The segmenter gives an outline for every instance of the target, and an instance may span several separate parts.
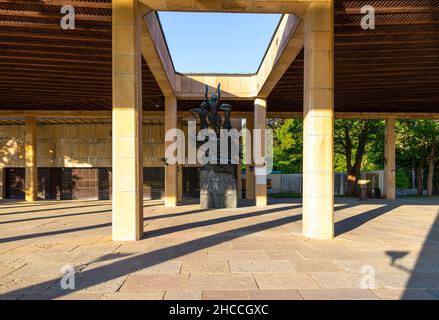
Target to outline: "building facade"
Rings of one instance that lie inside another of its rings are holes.
[[[177,206],[187,185],[197,179],[183,178],[185,170],[179,165],[167,165],[162,151],[173,142],[164,140],[165,133],[182,125],[181,121],[190,117],[189,109],[203,100],[205,84],[212,89],[221,83],[224,99],[234,106],[234,118],[246,120],[249,129],[266,130],[267,118],[304,117],[303,176],[303,234],[312,239],[331,239],[334,235],[333,122],[335,117],[357,119],[386,119],[384,184],[383,193],[388,200],[395,199],[395,118],[438,118],[438,88],[436,19],[422,0],[409,1],[414,6],[406,9],[404,1],[376,1],[377,29],[364,29],[361,24],[362,12],[361,2],[333,0],[226,1],[115,0],[111,1],[75,1],[76,28],[67,31],[60,27],[62,1],[1,1],[0,10],[7,17],[0,25],[3,44],[0,48],[0,80],[3,85],[0,94],[2,195],[34,201],[40,198],[112,198],[113,240],[139,240],[143,233],[143,199],[162,194],[166,206]],[[156,11],[185,11],[243,13],[283,13],[282,18],[257,72],[244,75],[182,74],[175,71]],[[267,206],[267,176],[255,175],[261,168],[250,161],[247,165],[246,194],[258,206]],[[186,168],[187,175],[196,176],[196,168]],[[187,189],[193,193],[197,185],[190,185]]]

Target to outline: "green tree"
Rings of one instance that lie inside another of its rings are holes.
[[[384,134],[385,122],[377,120],[358,120],[336,119],[334,126],[334,143],[335,157],[334,170],[339,171],[348,171],[348,195],[356,195],[356,187],[361,170],[382,170],[384,166]],[[399,176],[400,186],[407,185],[407,177],[402,177],[402,172],[406,174],[415,168],[418,184],[418,193],[422,192],[423,187],[422,172],[428,170],[427,187],[428,196],[432,194],[436,175],[434,169],[438,167],[439,151],[439,122],[435,120],[402,120],[396,122],[397,140],[397,168],[402,171]],[[297,173],[302,171],[303,157],[303,119],[282,120],[278,119],[271,119],[268,124],[274,131],[274,144],[273,148],[274,162],[274,170],[278,170],[284,173]]]
[[[336,119],[334,125],[334,150],[337,156],[335,162],[336,166],[341,166],[341,159],[345,160],[345,169],[348,174],[347,195],[351,196],[355,196],[357,192],[357,185],[364,162],[368,162],[373,161],[373,163],[369,163],[369,167],[375,167],[380,164],[383,153],[382,149],[382,144],[378,141],[383,140],[384,136],[383,131],[384,125],[382,121],[370,120],[358,120]],[[366,151],[370,151],[370,155],[366,155]]]
[[[426,168],[428,170],[427,187],[427,194],[431,197],[433,190],[433,181],[435,164],[438,158],[438,147],[439,125],[438,120],[401,120],[396,122],[397,144],[397,164],[401,167],[409,170],[414,169],[416,173],[417,183],[417,190],[418,194],[422,194],[424,185],[423,180],[423,173]]]
[[[273,169],[281,171],[283,173],[295,173],[302,172],[302,163],[303,159],[302,155],[303,149],[303,123],[302,119],[290,119],[282,120],[278,119],[270,121],[269,126],[274,130],[273,139]]]

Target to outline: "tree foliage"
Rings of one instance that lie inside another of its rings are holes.
[[[383,124],[381,121],[367,120],[358,120],[336,119],[334,125],[334,151],[345,160],[345,165],[343,169],[348,172],[348,178],[347,195],[354,196],[357,192],[357,185],[363,165],[368,159],[366,155],[366,151],[376,149],[376,146],[372,146],[383,136]]]
[[[352,185],[349,191],[352,194],[361,170],[382,170],[384,166],[384,141],[385,121],[379,120],[359,120],[337,119],[334,123],[334,171],[345,172],[351,175]],[[412,169],[416,170],[420,192],[423,188],[422,172],[428,172],[427,187],[429,195],[436,184],[439,188],[439,174],[435,174],[434,169],[438,167],[439,151],[439,122],[435,120],[401,120],[396,122],[396,151],[399,187],[410,185],[410,173]],[[278,170],[284,173],[298,173],[302,171],[303,133],[303,119],[291,119],[285,120],[273,119],[268,123],[274,132],[274,144],[273,148],[274,162],[274,170]]]
[[[409,170],[415,170],[417,179],[417,185],[418,193],[421,194],[424,188],[424,170],[428,171],[427,186],[427,194],[431,196],[433,187],[434,168],[438,158],[438,154],[437,150],[438,146],[439,130],[439,122],[436,120],[401,120],[396,122],[396,130],[397,136],[396,143],[397,147],[396,154],[397,166]]]
[[[283,173],[293,173],[302,172],[303,135],[303,121],[300,119],[289,119],[285,120],[274,120],[270,125],[273,129],[273,169],[281,171]]]

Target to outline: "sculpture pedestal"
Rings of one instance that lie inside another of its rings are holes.
[[[236,165],[209,164],[202,167],[200,171],[200,202],[201,208],[237,208],[237,196]]]

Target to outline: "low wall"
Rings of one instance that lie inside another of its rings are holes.
[[[276,174],[271,174],[267,177],[268,181],[268,192],[273,194],[278,193],[302,193],[303,175],[301,174],[286,174],[274,173]],[[382,194],[384,183],[384,171],[367,171],[366,174],[366,179],[370,181],[367,189],[379,188]],[[345,195],[347,188],[347,173],[343,172],[334,173],[334,195]]]

